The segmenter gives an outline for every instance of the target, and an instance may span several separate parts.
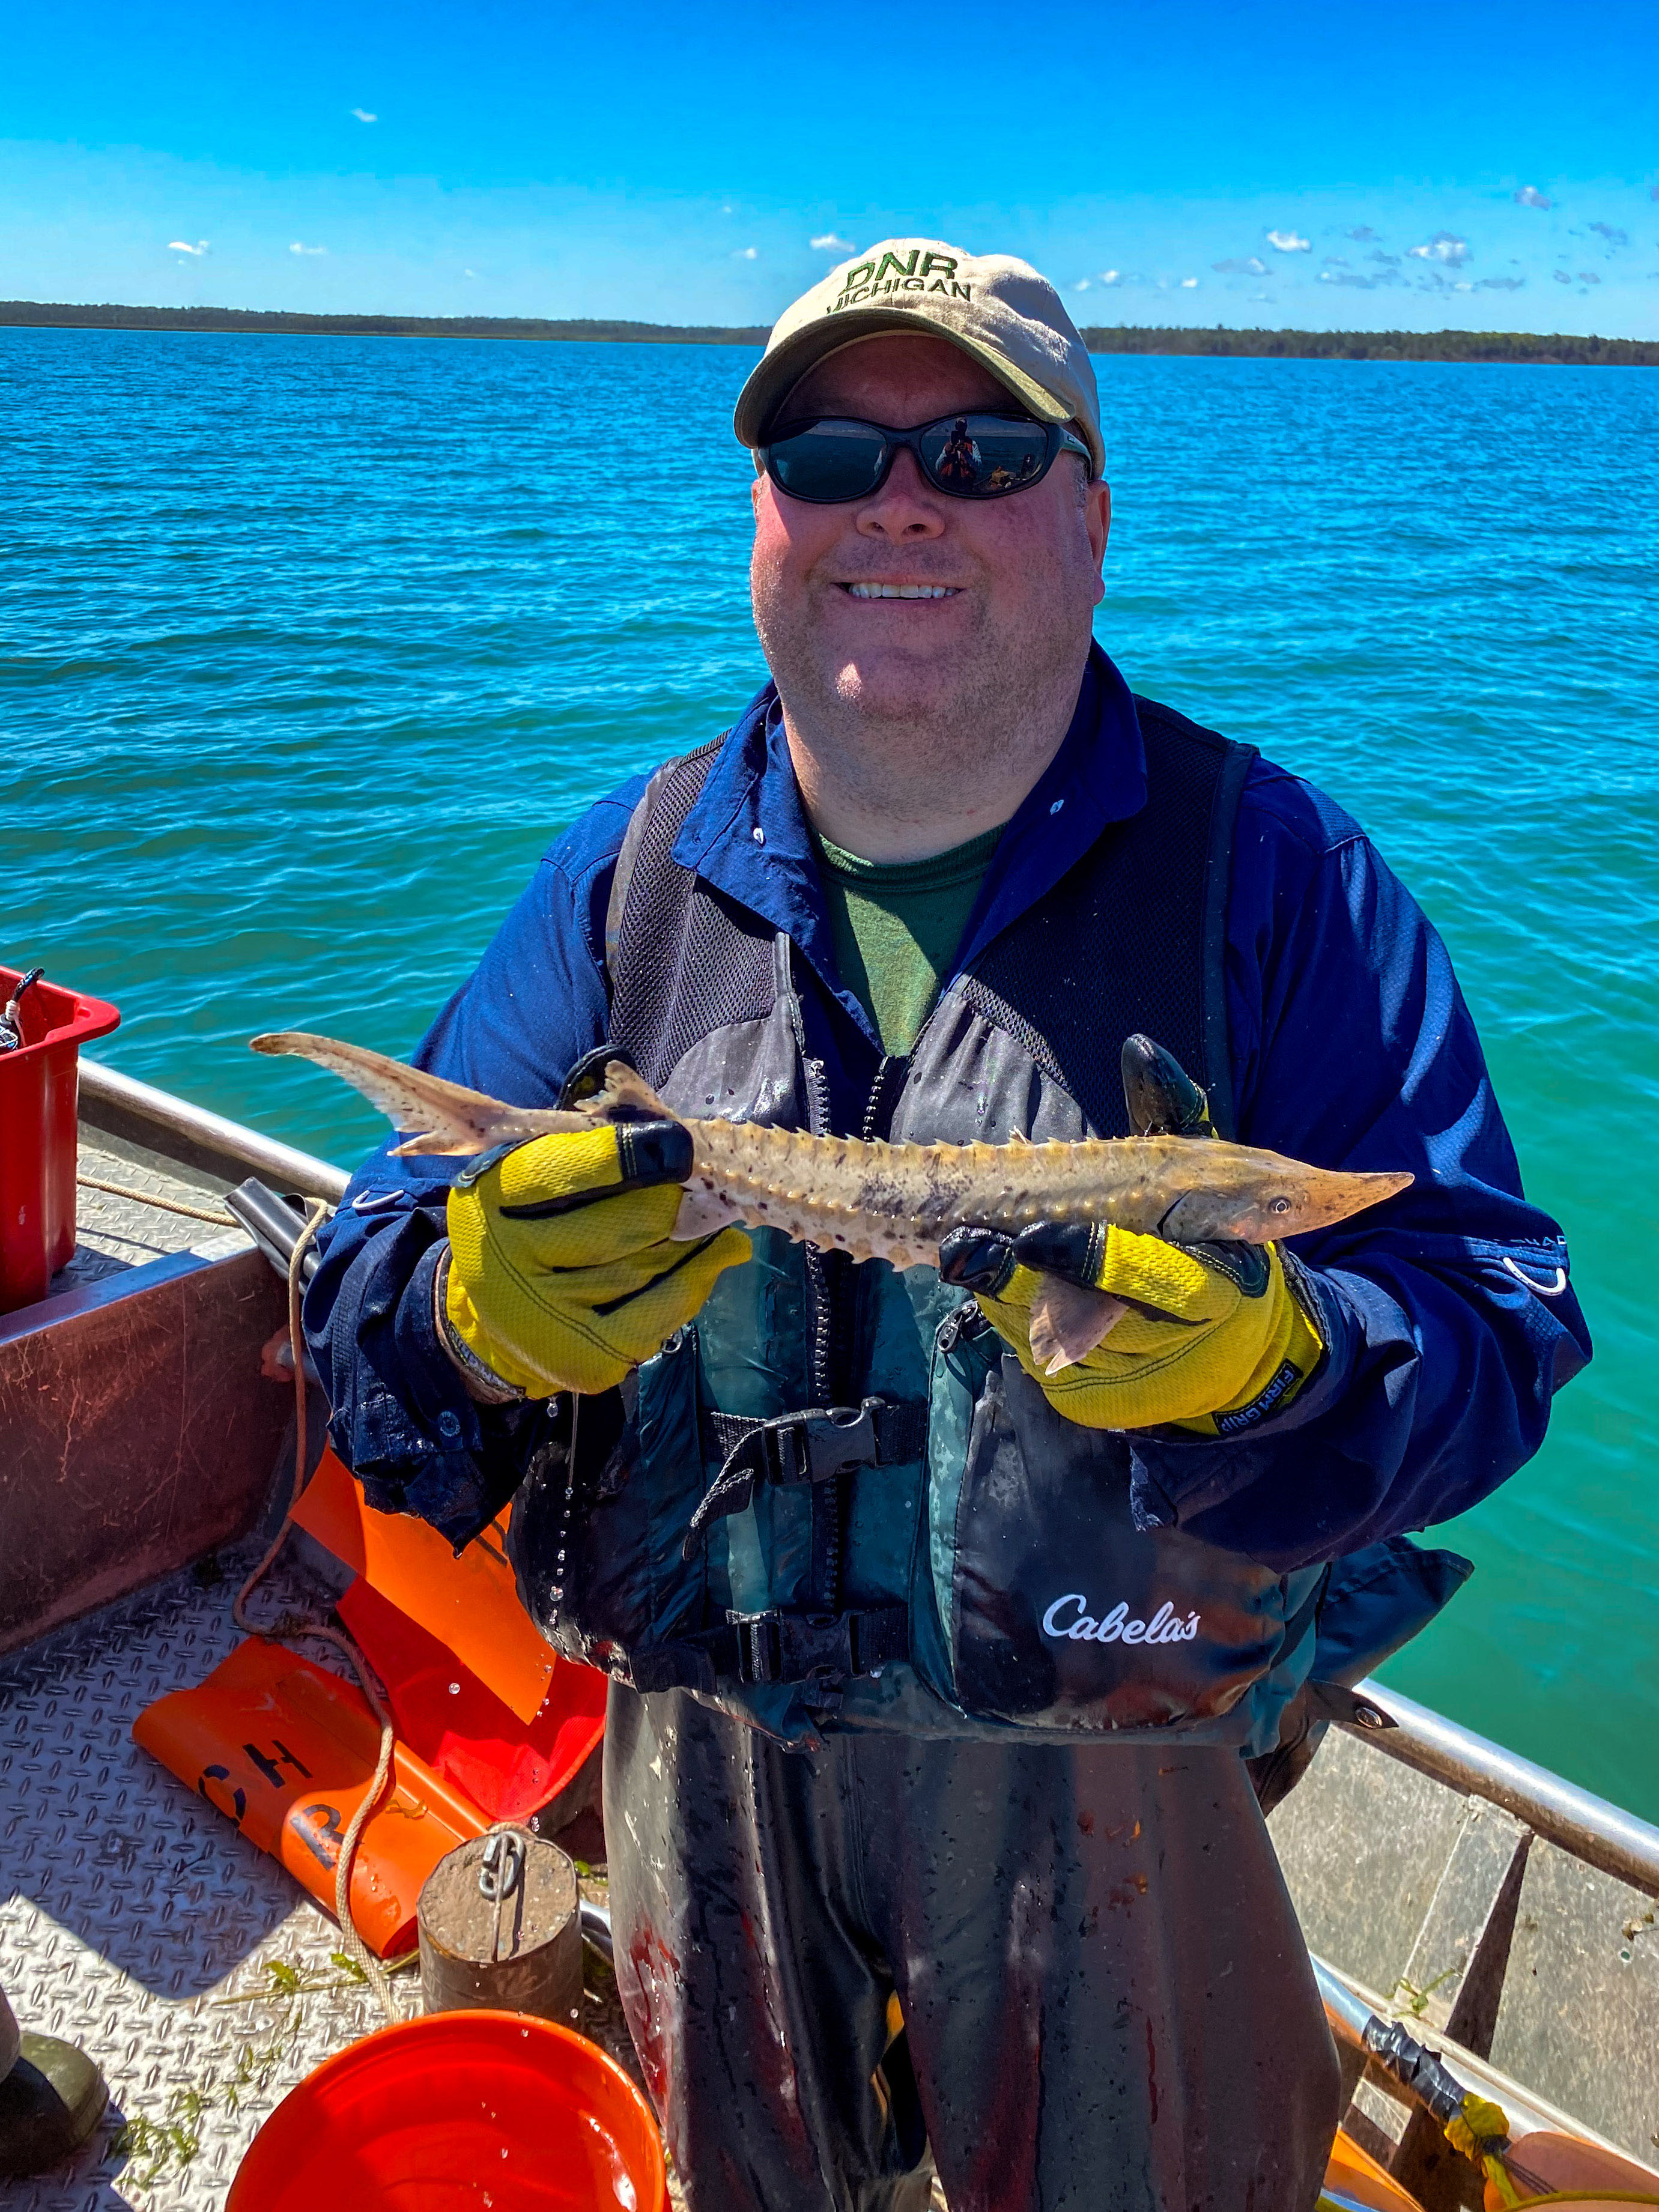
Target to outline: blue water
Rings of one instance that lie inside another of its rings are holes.
[[[248,1055],[252,1030],[304,1024],[401,1053],[474,959],[553,833],[622,775],[720,728],[763,673],[746,611],[747,464],[726,428],[748,356],[740,350],[0,331],[1,958],[35,960],[125,1011],[105,1055],[130,1072],[344,1161],[376,1141],[376,1120],[324,1077]],[[1540,1458],[1449,1534],[1480,1570],[1446,1617],[1385,1671],[1403,1689],[1632,1808],[1659,1819],[1659,1530],[1654,1434],[1659,1407],[1659,373],[1420,365],[1108,358],[1099,362],[1117,514],[1098,634],[1133,682],[1325,785],[1365,822],[1447,938],[1485,1041],[1531,1193],[1567,1225],[1599,1357],[1565,1395]]]

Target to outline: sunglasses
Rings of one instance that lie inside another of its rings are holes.
[[[757,450],[767,472],[778,487],[793,498],[817,504],[846,503],[870,496],[885,482],[899,450],[911,452],[926,481],[937,491],[953,497],[981,501],[1006,495],[1039,483],[1061,452],[1076,453],[1093,468],[1088,448],[1069,428],[994,412],[950,416],[912,429],[899,429],[861,420],[827,417],[785,423]]]

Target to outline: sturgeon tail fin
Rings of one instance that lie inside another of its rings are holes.
[[[619,1122],[677,1119],[633,1069],[617,1059],[605,1064],[602,1085],[568,1109],[517,1108],[371,1050],[309,1032],[274,1032],[251,1038],[251,1048],[264,1054],[304,1057],[342,1079],[368,1098],[409,1139],[393,1149],[399,1155],[470,1156],[503,1144],[551,1133],[571,1133],[591,1128],[594,1121]]]
[[[511,1136],[520,1115],[501,1101],[420,1071],[379,1053],[309,1032],[265,1033],[250,1040],[252,1048],[261,1053],[302,1056],[337,1075],[363,1094],[401,1132],[412,1133],[410,1140],[396,1148],[400,1152],[457,1156],[475,1154]],[[584,1115],[538,1115],[538,1127],[580,1129],[589,1125]]]

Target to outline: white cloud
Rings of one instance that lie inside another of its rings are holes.
[[[368,111],[361,107],[355,107],[349,112],[356,119],[364,124],[373,124],[378,121],[378,115],[374,112]]]
[[[1572,281],[1569,273],[1564,270],[1557,270],[1553,272],[1554,281],[1562,284],[1570,284]]]
[[[1577,272],[1579,281],[1585,284],[1598,284],[1602,281],[1598,273],[1581,270]]]
[[[1256,255],[1246,258],[1230,258],[1212,264],[1216,272],[1226,274],[1249,274],[1265,277],[1269,272],[1267,265]]]
[[[744,248],[733,250],[732,258],[752,261],[757,259],[758,249],[751,246]]]
[[[1628,234],[1623,229],[1602,222],[1596,222],[1588,225],[1590,232],[1598,235],[1611,247],[1626,246],[1630,242]]]
[[[300,241],[293,241],[289,246],[290,253],[301,256],[319,256],[326,254],[328,248],[320,245],[307,245]]]
[[[1428,241],[1407,249],[1413,258],[1452,265],[1459,265],[1468,258],[1469,251],[1468,241],[1443,229]]]
[[[464,278],[471,279],[476,277],[476,273],[471,268],[464,268],[463,272]]]
[[[1199,280],[1194,276],[1181,279],[1181,289],[1198,289]]]
[[[1085,277],[1076,282],[1072,289],[1079,293],[1085,291],[1091,288],[1091,279]]]
[[[1522,277],[1492,277],[1478,280],[1474,288],[1479,289],[1512,291],[1524,288],[1527,280]]]
[[[1118,286],[1122,281],[1122,272],[1115,268],[1100,273],[1099,281],[1103,286]]]
[[[1528,185],[1516,191],[1513,196],[1516,204],[1545,211],[1550,210],[1553,204],[1543,192],[1534,186]]]
[[[1347,230],[1346,235],[1352,240],[1358,242],[1370,242],[1376,240],[1379,235],[1370,225],[1361,225]]]
[[[811,250],[844,253],[851,253],[856,250],[852,241],[841,237],[832,231],[810,239]]]
[[[205,240],[200,240],[193,244],[181,240],[168,241],[167,250],[198,258],[207,255],[210,252],[210,242]]]
[[[1273,229],[1266,233],[1267,242],[1279,252],[1310,252],[1312,241],[1297,234],[1294,229],[1286,230]]]
[[[1389,264],[1371,273],[1352,268],[1344,261],[1328,256],[1318,272],[1319,281],[1324,283],[1367,290],[1402,285],[1405,281],[1396,266],[1392,265],[1395,257],[1374,252],[1367,259]]]

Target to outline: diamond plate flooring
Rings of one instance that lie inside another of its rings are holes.
[[[151,1198],[167,1199],[210,1212],[221,1209],[226,1181],[183,1166],[112,1134],[83,1127],[79,1130],[77,1174],[119,1188],[119,1194],[81,1185],[76,1191],[77,1249],[49,1286],[52,1295],[133,1268],[166,1255],[190,1249],[210,1257],[247,1248],[250,1241],[233,1223],[209,1224],[144,1201]]]
[[[0,1976],[23,2027],[76,2039],[99,2062],[111,2088],[111,2112],[100,2134],[70,2168],[4,2189],[6,2212],[110,2212],[129,2204],[152,2212],[218,2211],[240,2157],[260,2121],[292,2085],[335,2049],[382,2023],[373,1994],[330,1964],[338,1931],[282,1870],[131,1741],[131,1721],[157,1695],[195,1684],[240,1641],[229,1614],[239,1559],[226,1556],[224,1580],[208,1589],[189,1571],[0,1663]],[[273,1577],[253,1603],[275,1615],[303,1593]],[[418,2010],[417,1976],[394,1982],[407,2011]]]

